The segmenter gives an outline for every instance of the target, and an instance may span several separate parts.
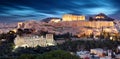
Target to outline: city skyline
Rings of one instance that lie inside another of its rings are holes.
[[[110,1],[102,0],[83,0],[85,1],[81,0],[52,0],[54,1],[46,0],[20,0],[21,1],[15,0],[0,0],[0,19],[1,23],[3,21],[14,21],[12,22],[16,21],[31,20],[33,19],[38,20],[49,17],[62,17],[63,14],[81,14],[87,16],[95,15],[99,13],[104,13],[109,16],[111,16],[111,17],[116,19],[120,19],[119,14],[120,16],[119,11],[120,11],[119,4],[120,6],[119,2],[120,2],[119,0],[108,0]]]

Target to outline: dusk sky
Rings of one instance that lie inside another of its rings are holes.
[[[93,15],[100,13],[104,13],[109,16],[111,16],[111,17],[116,19],[120,19],[120,0],[0,0],[0,21],[14,21],[29,20],[33,19],[38,20],[49,17],[62,17],[63,14],[67,14],[70,13],[75,14],[79,14],[88,16]]]

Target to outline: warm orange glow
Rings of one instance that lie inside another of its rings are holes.
[[[104,16],[97,16],[94,18],[98,19],[102,18],[103,20]]]
[[[62,20],[65,21],[74,21],[85,20],[85,16],[81,15],[82,16],[75,15],[65,14],[67,15],[63,15]]]
[[[13,29],[12,31],[16,33],[17,31],[17,29]]]

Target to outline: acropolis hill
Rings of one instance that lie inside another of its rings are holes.
[[[52,20],[54,22],[50,23],[53,24],[57,26],[57,25],[60,26],[65,27],[63,26],[67,26],[70,27],[68,26],[73,27],[90,27],[97,28],[106,27],[110,27],[114,26],[113,20],[110,19],[112,18],[107,17],[105,14],[101,13],[93,17],[91,18],[93,19],[88,20],[90,21],[85,20],[85,16],[81,15],[73,15],[69,14],[71,15],[67,14],[63,15],[62,20],[62,22],[57,22],[57,23]],[[91,22],[91,20],[92,20],[92,21]],[[94,22],[94,20],[95,20],[95,21]],[[102,20],[102,21],[101,22],[101,20]]]
[[[112,33],[118,33],[120,30],[120,22],[119,20],[115,20],[109,17],[104,14],[100,13],[100,14],[93,16],[88,19],[86,19],[86,16],[82,15],[76,15],[66,14],[62,16],[64,17],[60,18],[56,18],[56,17],[51,18],[47,18],[48,21],[46,23],[46,20],[42,21],[38,21],[32,20],[22,22],[18,22],[18,26],[17,23],[5,24],[0,23],[0,33],[6,33],[11,30],[12,31],[16,32],[19,28],[24,30],[25,29],[32,29],[34,33],[39,33],[41,31],[48,31],[46,32],[57,34],[55,35],[61,34],[68,33],[68,32],[72,34],[73,35],[80,35],[84,34],[88,35],[92,33],[97,34],[95,35],[99,35],[101,31]]]
[[[94,16],[93,19],[93,21],[86,20],[83,20],[85,16],[82,15],[82,19],[81,20],[79,15],[79,18],[75,18],[75,14],[74,16],[74,20],[69,20],[68,22],[68,17],[72,18],[73,17],[69,17],[72,15],[68,16],[67,17],[66,15],[67,19],[66,22],[64,17],[66,16],[63,17],[64,19],[64,21],[61,21],[61,19],[52,19],[48,22],[44,22],[30,21],[22,22],[18,23],[18,28],[26,29],[24,28],[30,29],[34,29],[34,32],[39,33],[37,32],[44,31],[48,31],[46,32],[57,34],[55,35],[61,34],[68,33],[68,32],[72,34],[72,35],[76,35],[80,37],[80,36],[84,34],[89,35],[92,33],[96,35],[100,35],[100,34],[102,31],[112,33],[118,33],[118,31],[115,26],[114,22],[110,20],[111,21],[105,20],[103,19],[109,19],[111,18],[107,18],[105,15],[105,17],[100,14],[101,15],[97,15],[95,18]],[[94,21],[94,19],[94,18],[96,19],[95,20],[98,20],[96,21]],[[102,18],[102,22],[101,20]]]

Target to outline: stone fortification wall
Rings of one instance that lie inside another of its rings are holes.
[[[111,21],[73,21],[69,22],[63,22],[55,23],[52,25],[57,26],[65,27],[63,26],[67,27],[65,26],[70,27],[94,27],[98,28],[105,27],[110,27],[114,26],[114,23]]]

